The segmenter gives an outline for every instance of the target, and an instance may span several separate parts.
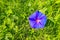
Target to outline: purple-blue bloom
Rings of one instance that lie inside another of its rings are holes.
[[[47,18],[45,15],[38,11],[35,12],[31,15],[29,17],[29,21],[31,28],[44,28],[45,24],[46,24]]]

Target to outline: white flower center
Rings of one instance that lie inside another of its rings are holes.
[[[37,24],[38,23],[42,20],[36,20]]]

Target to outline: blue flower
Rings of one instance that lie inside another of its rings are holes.
[[[45,24],[46,24],[47,18],[45,15],[38,11],[35,12],[31,15],[29,17],[29,21],[31,28],[44,28]]]

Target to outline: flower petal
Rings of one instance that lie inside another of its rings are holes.
[[[29,19],[29,23],[31,27],[32,29],[33,27],[33,26],[35,23],[35,21],[30,21]]]
[[[33,18],[28,18],[30,19],[28,20],[35,21],[35,19]]]
[[[33,27],[37,29],[38,28],[43,28],[44,26],[39,23],[38,24],[36,23]]]
[[[41,20],[40,18],[41,22],[40,23],[45,26],[47,19],[45,15]]]

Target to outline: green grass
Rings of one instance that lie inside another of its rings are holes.
[[[0,0],[0,40],[60,40],[60,0]],[[31,28],[29,24],[28,17],[36,11],[37,10],[38,10],[47,16],[47,22],[44,28],[42,29],[35,29]]]

